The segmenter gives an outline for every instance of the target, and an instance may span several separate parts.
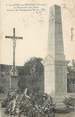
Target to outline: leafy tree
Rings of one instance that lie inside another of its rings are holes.
[[[3,93],[4,93],[4,89],[1,85],[0,87],[0,94]]]
[[[39,82],[40,86],[42,84],[40,84],[42,80],[43,82],[44,74],[44,68],[42,62],[41,64],[42,59],[40,58],[32,57],[31,59],[24,64],[24,70],[22,71],[20,72],[21,75],[21,72],[24,74],[21,76],[20,77],[18,84],[19,88],[23,89],[28,88],[30,90],[34,90],[32,89],[36,90],[35,93],[37,90],[41,90],[40,89],[37,83]],[[36,88],[37,86],[39,88]],[[36,84],[36,87],[35,86]]]
[[[31,75],[33,73],[37,73],[37,71],[39,75],[43,72],[44,68],[41,62],[43,60],[40,58],[32,57],[31,59],[24,64],[24,74],[27,75]]]

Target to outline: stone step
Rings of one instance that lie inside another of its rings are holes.
[[[55,96],[54,98],[53,96],[53,101],[55,105],[56,109],[64,109],[66,107],[64,103],[63,102],[65,98],[64,96]]]
[[[63,103],[63,102],[65,98],[66,97],[60,96],[57,97],[56,95],[54,98],[53,96],[53,102],[58,103]]]

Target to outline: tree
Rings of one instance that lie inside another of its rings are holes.
[[[40,83],[43,82],[44,76],[44,67],[42,63],[41,64],[42,59],[40,58],[32,57],[31,59],[24,64],[24,69],[23,73],[24,73],[22,77],[20,77],[20,79],[18,83],[19,88],[25,89],[26,88],[30,89],[28,90],[33,90],[34,89],[36,93],[37,90],[41,90],[40,89],[41,84]],[[39,83],[40,85],[37,84]]]
[[[24,74],[27,75],[31,75],[33,71],[34,72],[38,72],[39,76],[44,70],[44,68],[42,63],[40,62],[44,59],[40,58],[32,57],[31,59],[24,64]]]

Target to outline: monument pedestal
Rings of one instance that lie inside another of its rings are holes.
[[[44,87],[44,89],[45,93],[46,93],[52,96],[57,96],[57,97],[61,96],[61,97],[66,95],[67,93],[67,81],[66,66],[66,62],[64,61],[55,61],[49,56],[47,56],[45,61],[44,68],[45,72],[44,76],[45,74],[45,79],[44,84],[45,82]]]
[[[18,78],[15,78],[11,77],[11,89],[18,89]]]

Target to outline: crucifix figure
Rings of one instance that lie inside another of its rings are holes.
[[[15,32],[15,28],[13,28],[13,36],[5,36],[5,38],[12,39],[13,41],[13,77],[15,78],[16,75],[15,74],[16,70],[15,65],[15,54],[16,44],[16,40],[19,39],[23,39],[23,37],[20,37],[16,36]]]

